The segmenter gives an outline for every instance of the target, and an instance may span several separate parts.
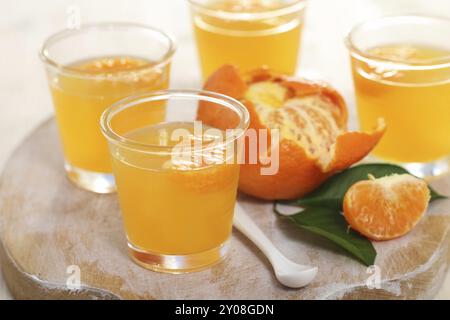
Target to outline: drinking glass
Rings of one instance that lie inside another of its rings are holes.
[[[152,90],[166,89],[169,83],[170,63],[175,50],[174,40],[162,31],[143,25],[127,23],[103,23],[99,24],[85,25],[78,29],[66,30],[57,33],[46,40],[40,53],[41,58],[45,65],[47,74],[65,159],[65,170],[71,181],[82,188],[99,193],[114,192],[115,186],[107,144],[100,130],[99,119],[104,110],[118,100],[137,93]],[[162,105],[159,110],[148,116],[148,122],[159,122],[164,116],[164,108]]]
[[[263,66],[267,66],[277,71],[293,75],[297,66],[305,5],[306,0],[275,0],[271,1],[257,0],[250,1],[246,0],[189,0],[193,19],[193,23],[202,70],[202,74],[204,79],[221,66],[228,63],[238,65],[244,72]]]
[[[239,170],[238,158],[241,151],[240,139],[249,125],[249,111],[239,102],[221,94],[203,91],[160,91],[133,96],[115,104],[104,112],[101,119],[101,127],[109,145],[120,204],[127,236],[130,255],[139,265],[155,271],[177,273],[200,270],[219,261],[224,257],[232,228],[233,214],[238,184]],[[196,111],[199,103],[215,112],[223,112],[232,121],[226,126],[208,126],[196,120]],[[157,124],[144,121],[130,125],[128,119],[152,112],[162,105],[167,105],[166,119]]]
[[[373,152],[374,157],[401,164],[418,176],[422,177],[439,175],[449,170],[450,148],[450,40],[450,20],[443,18],[420,16],[397,16],[377,19],[360,24],[351,31],[346,40],[350,52],[358,112],[360,124],[364,130],[368,130],[376,124],[378,118],[384,118],[387,125],[387,132]]]

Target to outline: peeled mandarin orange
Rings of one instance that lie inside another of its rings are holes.
[[[372,240],[390,240],[404,235],[410,231],[419,221],[426,211],[430,198],[430,193],[426,182],[409,174],[387,176],[377,179],[371,176],[369,180],[357,182],[346,193],[344,199],[344,217],[352,228]]]
[[[384,124],[380,122],[379,126],[372,133],[348,132],[346,127],[348,114],[346,104],[338,92],[326,84],[299,79],[293,79],[263,68],[242,75],[236,67],[229,65],[223,65],[207,81],[203,88],[230,96],[242,102],[250,112],[250,130],[267,129],[269,133],[268,146],[276,128],[279,132],[280,140],[278,149],[273,149],[280,154],[277,174],[270,175],[261,175],[261,168],[269,166],[259,161],[255,164],[245,162],[241,167],[239,186],[240,191],[258,198],[269,200],[294,199],[311,192],[333,174],[350,166],[365,157],[376,145],[384,133]],[[197,118],[210,126],[222,129],[234,128],[239,120],[234,113],[224,108],[220,108],[208,103],[200,103]],[[250,143],[246,143],[244,155],[246,160],[250,158]]]

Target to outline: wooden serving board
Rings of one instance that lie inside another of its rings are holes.
[[[409,234],[401,239],[375,244],[378,254],[376,263],[381,270],[381,289],[369,289],[365,284],[370,275],[365,267],[328,242],[295,227],[288,221],[282,221],[271,212],[271,205],[241,196],[240,201],[261,228],[288,257],[297,262],[319,266],[317,278],[308,287],[301,289],[288,289],[278,283],[265,257],[238,230],[233,232],[229,254],[226,260],[207,270],[197,273],[176,275],[162,274],[146,270],[133,263],[127,255],[126,243],[116,195],[97,195],[77,188],[66,179],[54,120],[49,120],[34,131],[15,152],[6,165],[0,185],[0,258],[5,279],[14,297],[22,299],[53,298],[83,299],[87,298],[110,299],[297,299],[431,298],[438,290],[445,276],[450,259],[450,200],[435,202],[419,225]],[[81,289],[70,289],[65,285],[69,276],[67,267],[73,265],[80,267]],[[437,190],[450,195],[450,177],[446,176],[433,183]]]

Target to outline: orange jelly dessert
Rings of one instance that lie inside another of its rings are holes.
[[[388,129],[384,138],[374,150],[375,156],[392,161],[409,163],[422,162],[429,162],[444,158],[450,154],[450,68],[441,68],[431,69],[426,67],[429,62],[450,56],[450,51],[432,47],[406,44],[396,44],[372,48],[367,52],[375,58],[387,59],[391,61],[391,69],[388,63],[366,62],[353,58],[353,73],[359,117],[362,128],[367,129],[374,125],[379,116],[385,119]]]
[[[267,1],[257,0],[246,1],[240,0],[211,0],[207,1],[193,1],[193,20],[199,55],[204,79],[208,77],[212,72],[225,63],[232,63],[247,71],[265,65],[275,70],[289,74],[294,74],[296,70],[302,29],[304,1],[300,0],[293,1],[271,0]]]

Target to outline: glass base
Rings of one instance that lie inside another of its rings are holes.
[[[444,174],[450,172],[450,157],[449,157],[432,162],[424,163],[406,163],[390,162],[390,161],[378,158],[376,156],[372,156],[367,159],[371,161],[381,162],[385,162],[394,163],[403,167],[407,170],[412,174],[416,176],[421,178],[425,178],[436,177]]]
[[[228,241],[217,247],[204,252],[186,255],[167,255],[156,253],[147,252],[137,248],[132,243],[128,242],[129,253],[133,260],[139,265],[147,269],[158,272],[176,274],[201,271],[223,260],[226,254],[228,247]]]
[[[421,178],[434,177],[442,175],[450,171],[450,158],[446,158],[448,159],[444,159],[429,163],[410,163],[402,164],[406,169],[413,174]]]
[[[110,174],[94,172],[81,169],[75,167],[66,162],[65,164],[65,168],[68,178],[75,184],[81,188],[90,191],[97,193],[104,194],[111,193],[116,191],[115,180],[113,174]]]

